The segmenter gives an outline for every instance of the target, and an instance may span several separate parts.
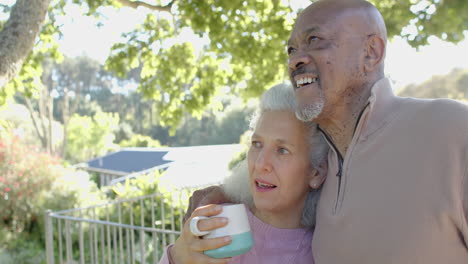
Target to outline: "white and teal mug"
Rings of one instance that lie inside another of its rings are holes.
[[[245,206],[242,204],[235,204],[231,205],[223,205],[223,209],[221,213],[213,217],[226,217],[228,220],[228,224],[223,227],[209,231],[199,231],[197,225],[199,220],[210,218],[204,216],[194,217],[190,223],[190,228],[191,232],[198,236],[202,236],[204,238],[214,238],[226,236],[231,236],[233,242],[223,247],[205,251],[204,254],[214,258],[221,258],[237,256],[248,252],[253,246],[254,242],[249,223]]]

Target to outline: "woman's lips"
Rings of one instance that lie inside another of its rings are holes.
[[[268,182],[264,181],[265,180],[256,179],[255,182],[256,186],[256,190],[259,192],[267,192],[275,189],[277,186]]]

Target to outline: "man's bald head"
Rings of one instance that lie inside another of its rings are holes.
[[[353,27],[356,31],[354,33],[365,37],[376,36],[382,39],[385,45],[387,41],[387,32],[385,23],[381,14],[375,6],[369,2],[364,0],[318,0],[307,7],[299,16],[296,23],[296,26],[300,19],[310,13],[321,14],[325,19],[345,22],[339,19],[354,17],[352,19]],[[382,72],[383,70],[383,59],[382,61]],[[349,23],[350,20],[345,20]]]
[[[374,83],[384,76],[384,62],[387,37],[385,24],[379,11],[369,2],[361,0],[318,0],[306,8],[298,17],[288,42],[289,70],[292,84],[297,88],[297,95],[299,103],[304,105],[303,109],[312,109],[323,104],[323,111],[331,111],[341,103],[344,96],[362,96],[367,93]],[[309,113],[305,119],[315,119]],[[309,87],[309,89],[298,89],[302,87]],[[318,113],[322,110],[313,110]]]
[[[329,19],[333,19],[338,16],[343,15],[349,15],[353,14],[358,16],[362,19],[361,22],[363,22],[362,29],[366,32],[371,32],[378,35],[386,41],[387,39],[387,33],[385,23],[381,14],[378,10],[374,5],[367,1],[361,0],[318,0],[310,5],[303,11],[299,17],[303,14],[313,11],[324,12],[330,15]]]

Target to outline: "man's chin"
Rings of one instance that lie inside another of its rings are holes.
[[[308,105],[304,107],[296,109],[296,117],[300,120],[306,122],[314,121],[321,113],[323,109],[323,103],[317,103],[312,105]]]

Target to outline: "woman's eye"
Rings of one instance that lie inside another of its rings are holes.
[[[261,146],[261,142],[257,141],[253,141],[252,140],[251,145],[256,148],[260,148]]]
[[[292,47],[288,47],[287,50],[287,54],[290,55],[295,52],[296,49]]]
[[[288,150],[285,148],[279,148],[278,151],[278,153],[283,154],[289,154],[290,153],[289,150]]]

